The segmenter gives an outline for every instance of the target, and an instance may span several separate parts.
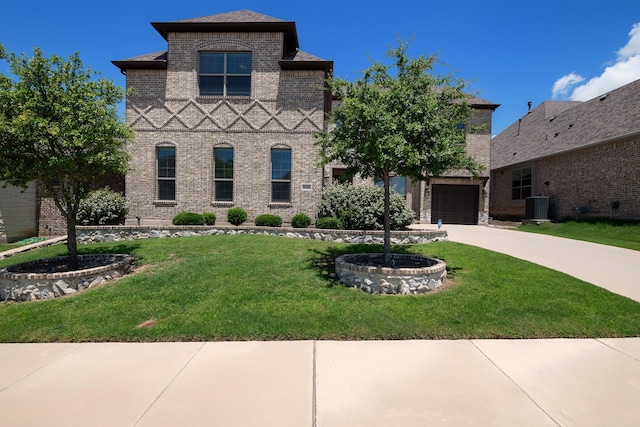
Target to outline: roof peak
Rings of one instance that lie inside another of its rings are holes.
[[[268,22],[277,23],[286,22],[286,21],[249,10],[245,9],[241,10],[192,18],[190,18],[181,20],[171,21],[173,23],[270,23]]]

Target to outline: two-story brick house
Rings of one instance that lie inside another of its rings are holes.
[[[323,186],[341,177],[340,164],[319,167],[314,133],[323,129],[332,106],[331,94],[325,90],[325,80],[333,68],[333,63],[300,51],[295,24],[246,10],[178,21],[151,24],[167,40],[168,50],[112,62],[126,74],[127,88],[135,91],[127,98],[126,119],[135,132],[135,142],[128,147],[133,157],[132,172],[126,176],[126,195],[131,205],[130,218],[138,218],[141,225],[166,222],[181,211],[214,212],[224,221],[227,208],[238,206],[248,210],[250,220],[263,213],[275,213],[288,222],[295,213],[304,212],[314,219]],[[467,135],[467,150],[487,167],[483,176],[473,180],[464,172],[456,171],[427,183],[412,183],[399,177],[394,180],[419,220],[426,222],[486,223],[488,219],[488,183],[491,113],[498,105],[473,97],[472,102],[477,112],[466,126],[482,125],[482,132]]]
[[[325,118],[331,107],[331,98],[325,90],[325,81],[333,66],[332,61],[323,60],[300,50],[295,24],[245,10],[179,21],[151,23],[167,42],[168,50],[113,62],[126,74],[126,86],[135,92],[127,98],[126,121],[135,130],[135,142],[128,147],[132,155],[132,172],[126,176],[126,195],[131,205],[130,218],[139,217],[142,224],[169,220],[180,211],[214,212],[224,221],[226,209],[236,206],[247,209],[250,219],[265,213],[279,214],[286,222],[299,211],[313,217],[321,194],[323,174],[318,166],[313,134],[325,127]]]

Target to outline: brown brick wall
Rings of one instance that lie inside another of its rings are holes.
[[[169,35],[169,59],[167,71],[130,70],[127,75],[127,86],[136,92],[127,101],[127,122],[135,129],[136,139],[131,146],[133,172],[126,177],[127,198],[131,205],[129,222],[140,216],[142,224],[171,220],[179,211],[216,212],[220,221],[225,221],[228,207],[237,206],[246,209],[250,220],[263,213],[276,213],[288,222],[294,214],[303,212],[314,218],[322,187],[322,170],[314,166],[317,161],[313,133],[322,129],[324,118],[324,72],[320,70],[281,70],[278,62],[282,56],[283,37],[281,33],[187,33]],[[235,98],[198,96],[197,66],[198,52],[207,50],[234,51],[252,51],[252,96]],[[289,147],[292,151],[292,197],[290,205],[271,205],[271,171],[270,156],[272,147]],[[214,202],[213,148],[220,145],[234,147],[234,203]],[[176,202],[156,201],[156,147],[163,145],[176,147]],[[311,190],[302,189],[302,184],[310,184]]]
[[[613,212],[614,218],[633,219],[640,219],[640,175],[638,167],[640,163],[640,138],[629,139],[608,143],[534,162],[534,183],[533,194],[550,197],[552,219],[562,220],[576,218],[576,207],[581,206],[584,213],[578,214],[579,218],[599,217],[608,218],[611,212],[608,203],[612,200],[620,201],[620,208]],[[495,217],[510,216],[524,218],[526,205],[522,202],[511,202],[510,197],[511,185],[509,168],[493,171],[492,180],[495,191],[491,208],[491,215]]]

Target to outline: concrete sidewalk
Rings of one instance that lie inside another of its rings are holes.
[[[357,342],[310,341],[274,342],[22,344],[0,345],[3,372],[0,378],[1,426],[296,426],[338,427],[370,426],[637,426],[640,422],[640,339],[550,340],[371,341]]]

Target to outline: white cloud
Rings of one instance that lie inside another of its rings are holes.
[[[583,77],[573,72],[564,76],[559,79],[554,83],[552,91],[552,95],[554,99],[559,96],[563,96],[567,95],[570,89],[576,84],[585,81]]]
[[[634,56],[640,55],[640,22],[633,25],[632,29],[629,34],[630,39],[628,43],[622,48],[617,52],[619,61],[623,61]]]
[[[628,43],[617,51],[617,57],[616,61],[613,65],[606,67],[601,75],[592,78],[582,85],[574,86],[585,79],[574,73],[565,76],[557,80],[554,84],[552,91],[552,97],[565,96],[572,90],[571,94],[568,99],[578,101],[586,101],[636,80],[640,78],[640,23],[635,23],[629,33],[629,39]]]

